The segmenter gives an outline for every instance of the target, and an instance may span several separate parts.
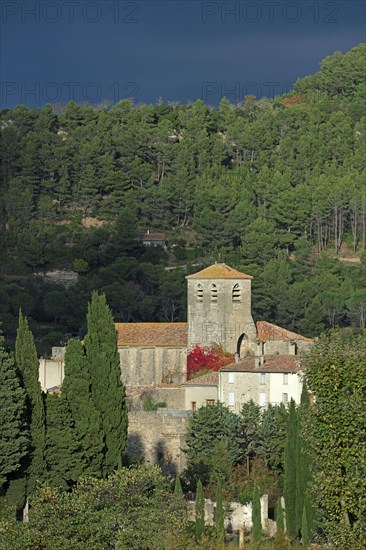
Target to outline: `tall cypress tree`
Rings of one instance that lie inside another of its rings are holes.
[[[29,328],[27,319],[19,311],[19,322],[16,340],[15,351],[15,357],[17,366],[19,370],[22,383],[26,393],[26,414],[27,422],[29,426],[31,443],[30,451],[23,469],[15,479],[9,484],[8,495],[10,500],[16,504],[17,508],[22,508],[29,495],[35,490],[37,481],[43,479],[45,470],[45,461],[44,457],[45,447],[45,416],[44,403],[39,380],[39,362],[34,342],[33,336]]]
[[[308,391],[305,383],[302,390],[300,406],[298,410],[298,432],[296,454],[296,526],[298,532],[302,532],[303,516],[304,506],[306,509],[306,526],[309,532],[312,526],[313,510],[309,497],[307,495],[307,491],[311,478],[311,458],[308,453],[308,449],[305,443],[303,435],[304,423],[303,421],[308,414],[310,403]]]
[[[14,474],[20,469],[23,460],[27,455],[29,448],[29,434],[25,416],[26,410],[26,395],[25,391],[21,386],[19,374],[16,368],[14,360],[4,349],[4,338],[0,332],[0,495],[9,478],[9,475]]]
[[[105,471],[107,475],[122,466],[122,453],[126,446],[127,440],[127,427],[128,423],[127,410],[125,402],[125,389],[121,379],[120,360],[117,347],[117,336],[111,312],[106,302],[105,295],[93,292],[91,302],[88,307],[87,322],[88,331],[84,342],[86,356],[91,377],[91,391],[94,403],[101,416],[106,448],[105,457]]]
[[[291,538],[295,539],[298,533],[297,531],[296,510],[296,457],[298,433],[298,416],[294,400],[292,398],[289,407],[289,415],[285,450],[284,467],[284,490],[285,502],[286,524],[286,529],[287,533]]]
[[[222,484],[220,478],[217,483],[216,494],[216,508],[215,523],[216,533],[218,538],[220,542],[224,541],[225,534],[224,523],[224,514],[222,494]]]
[[[182,498],[183,498],[184,495],[181,484],[180,478],[177,474],[175,481],[174,494]]]
[[[77,438],[73,422],[67,401],[63,399],[58,395],[47,395],[46,402],[46,440],[45,457],[47,465],[47,482],[51,485],[58,487],[69,488],[76,482],[81,473],[79,461],[80,443]]]
[[[306,506],[304,505],[303,509],[302,520],[301,530],[302,540],[302,544],[304,548],[307,548],[309,544],[310,536],[308,525]]]
[[[277,531],[284,531],[284,519],[283,510],[282,506],[281,497],[278,498],[276,513],[276,523]]]
[[[252,537],[254,541],[259,541],[262,537],[261,513],[260,498],[258,486],[256,485],[253,492],[252,503]]]
[[[196,518],[195,522],[196,538],[197,542],[200,540],[203,534],[205,525],[204,514],[204,510],[205,506],[203,488],[201,480],[198,480],[196,492],[196,499],[195,508]]]
[[[67,402],[75,428],[76,435],[80,445],[80,452],[78,453],[79,467],[82,474],[97,477],[101,477],[103,473],[103,464],[105,447],[100,413],[96,410],[91,392],[91,377],[88,366],[83,347],[79,340],[70,340],[66,346],[65,359],[65,375],[62,386],[62,399]]]

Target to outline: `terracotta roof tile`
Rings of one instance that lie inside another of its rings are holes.
[[[218,385],[219,379],[219,377],[218,372],[211,372],[213,373],[209,373],[199,376],[197,376],[183,384],[184,385],[188,384],[189,385]]]
[[[300,364],[299,357],[294,355],[268,355],[264,357],[264,364],[257,367],[255,365],[255,359],[253,356],[245,358],[244,360],[221,368],[220,371],[225,372],[248,372],[277,373],[275,372],[284,373],[295,373],[300,371]]]
[[[118,346],[159,346],[186,347],[188,339],[188,327],[187,323],[115,323],[118,337]]]
[[[186,279],[235,279],[252,279],[252,276],[240,272],[230,267],[223,263],[217,263],[206,268],[198,272],[193,274],[186,277]]]
[[[271,323],[264,321],[259,321],[256,323],[257,331],[257,339],[264,341],[292,340],[312,341],[312,339],[308,338],[296,333],[283,328]]]

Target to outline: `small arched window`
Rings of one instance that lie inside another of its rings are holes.
[[[211,289],[211,302],[213,303],[217,303],[217,286],[214,284],[212,284]]]
[[[240,303],[241,301],[241,289],[239,285],[240,284],[235,284],[232,291],[232,301],[235,303]]]
[[[198,303],[202,303],[203,301],[203,288],[201,284],[198,284],[197,287],[196,294],[196,298]]]

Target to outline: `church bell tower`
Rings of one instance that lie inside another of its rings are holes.
[[[256,331],[251,312],[251,276],[240,272],[220,262],[211,266],[199,272],[186,277],[188,285],[188,352],[196,345],[204,347],[209,347],[215,344],[219,345],[227,352],[240,354],[241,350],[255,340],[256,336]]]

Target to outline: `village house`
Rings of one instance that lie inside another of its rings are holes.
[[[219,376],[219,400],[228,405],[231,410],[239,413],[244,403],[252,400],[261,407],[283,403],[287,405],[292,398],[296,403],[300,402],[302,387],[301,369],[299,357],[292,355],[268,355],[266,356],[248,357],[237,363],[220,369]]]
[[[161,232],[150,232],[150,230],[146,230],[148,231],[142,235],[141,234],[141,238],[143,245],[148,246],[161,246],[165,249],[166,249],[166,245],[165,234]]]

